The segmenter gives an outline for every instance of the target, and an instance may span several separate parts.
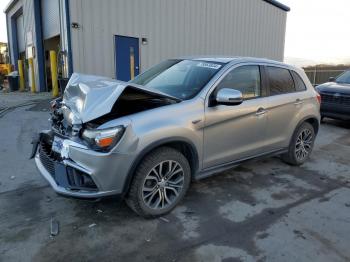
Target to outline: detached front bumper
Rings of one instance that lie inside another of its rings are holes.
[[[129,168],[128,163],[131,159],[130,156],[116,153],[102,153],[96,152],[69,140],[64,140],[64,146],[61,155],[51,151],[51,147],[54,134],[51,132],[41,133],[35,156],[35,162],[38,169],[43,176],[57,193],[67,196],[82,198],[98,198],[115,195],[122,195]]]

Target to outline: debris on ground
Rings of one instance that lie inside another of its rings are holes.
[[[146,238],[145,240],[146,242],[150,242],[151,240],[151,238]]]
[[[98,224],[95,223],[90,224],[88,227],[91,228],[96,226]]]
[[[10,179],[13,180],[17,177],[14,176],[11,176]]]
[[[304,232],[302,232],[298,230],[293,230],[293,233],[298,237],[303,239],[307,239],[306,238],[303,233]]]
[[[102,213],[104,212],[100,209],[97,209],[97,213]]]
[[[48,196],[46,196],[46,202],[51,202],[53,200]]]
[[[182,212],[187,215],[191,215],[195,213],[194,211],[189,210]]]
[[[171,222],[167,219],[168,218],[163,217],[160,217],[159,219],[167,223]]]
[[[59,232],[59,222],[53,218],[51,218],[50,234],[52,237],[55,236],[57,236]]]

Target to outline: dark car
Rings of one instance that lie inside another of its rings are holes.
[[[343,73],[336,78],[330,78],[328,82],[320,85],[316,87],[317,91],[321,94],[321,118],[327,117],[335,119],[344,120],[350,120],[350,70]]]

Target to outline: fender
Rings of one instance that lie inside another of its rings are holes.
[[[320,123],[320,121],[318,117],[314,115],[310,115],[306,117],[305,117],[299,121],[295,128],[294,129],[294,130],[290,139],[289,144],[290,145],[292,139],[296,131],[300,126],[303,123],[307,121],[305,120],[312,119],[313,119],[317,121],[317,130],[315,130],[315,135],[317,135],[319,129]]]
[[[196,173],[198,171],[199,163],[199,155],[197,150],[194,144],[189,139],[182,137],[171,137],[159,140],[158,140],[150,144],[141,151],[132,164],[128,172],[126,180],[123,187],[122,196],[124,197],[127,193],[134,175],[134,173],[137,167],[145,156],[152,151],[157,148],[167,144],[170,143],[183,142],[189,145],[194,159],[194,167],[193,173]]]

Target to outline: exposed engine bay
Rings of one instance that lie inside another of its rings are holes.
[[[59,98],[51,102],[51,119],[53,131],[66,137],[76,136],[85,128],[96,128],[104,123],[114,119],[144,111],[176,103],[180,102],[181,100],[153,90],[149,90],[141,86],[133,85],[119,81],[102,77],[77,74],[74,73],[67,85],[63,98]]]

